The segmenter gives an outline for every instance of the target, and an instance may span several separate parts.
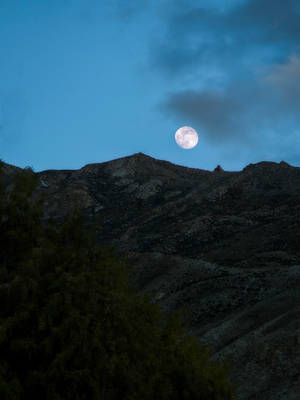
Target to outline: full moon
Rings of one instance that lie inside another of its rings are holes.
[[[181,147],[185,149],[190,149],[196,146],[198,142],[198,135],[196,131],[191,127],[187,126],[183,126],[176,131],[175,136],[175,140],[177,144]]]

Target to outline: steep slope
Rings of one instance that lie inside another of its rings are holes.
[[[196,333],[200,341],[210,345],[213,351],[213,358],[218,359],[229,358],[231,362],[231,377],[237,384],[239,399],[294,400],[299,399],[300,389],[300,265],[285,267],[260,267],[244,268],[223,266],[199,260],[159,253],[129,253],[129,261],[138,266],[132,279],[132,284],[151,296],[167,313],[182,305],[187,305],[191,312],[191,332]]]
[[[101,219],[102,229],[98,239],[113,241],[120,250],[144,252],[154,251],[200,259],[230,266],[274,265],[292,265],[300,262],[300,168],[292,167],[285,163],[263,162],[248,166],[240,172],[213,172],[182,167],[139,154],[100,164],[90,164],[76,171],[44,171],[39,174],[41,184],[37,194],[44,192],[47,197],[45,212],[50,216],[63,217],[77,204],[92,223],[96,215]]]
[[[38,173],[39,183],[35,196],[46,195],[45,216],[63,219],[76,205],[82,210],[88,224],[100,224],[98,231],[99,243],[108,242],[113,244],[118,252],[125,255],[136,267],[130,282],[144,293],[148,293],[167,312],[181,305],[187,305],[191,311],[191,330],[198,335],[200,341],[211,344],[214,358],[229,357],[232,361],[232,379],[237,383],[239,400],[292,400],[300,398],[300,174],[300,169],[284,163],[263,162],[249,165],[240,172],[227,172],[219,168],[212,172],[183,167],[138,153],[132,156],[97,164],[90,164],[78,170],[51,170]]]

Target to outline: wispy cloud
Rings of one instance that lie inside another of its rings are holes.
[[[181,9],[173,7],[165,16],[166,31],[161,38],[160,42],[155,44],[152,48],[153,63],[169,74],[181,73],[191,71],[201,63],[232,69],[235,65],[244,66],[251,65],[270,60],[282,60],[291,50],[300,49],[299,43],[300,35],[299,17],[300,13],[300,6],[298,0],[288,0],[284,2],[280,0],[247,0],[226,11],[217,7],[203,8],[193,6],[196,2],[188,4],[183,1]]]

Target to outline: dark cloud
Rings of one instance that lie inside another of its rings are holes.
[[[181,123],[194,125],[207,140],[214,143],[232,143],[253,144],[264,143],[273,137],[273,144],[282,145],[287,149],[296,129],[300,124],[299,104],[300,100],[300,4],[298,0],[249,0],[240,2],[228,9],[221,9],[215,6],[198,8],[190,2],[188,6],[174,9],[166,21],[167,31],[152,48],[152,64],[158,67],[168,78],[175,77],[177,82],[182,82],[181,88],[168,94],[160,109]],[[221,81],[213,78],[212,70],[216,76],[222,76]],[[206,79],[211,74],[213,79]],[[190,79],[187,85],[187,75]]]
[[[299,104],[300,100],[300,90],[299,86],[300,80],[300,58],[293,56],[284,64],[274,65],[264,69],[253,80],[232,80],[228,86],[222,90],[184,90],[169,94],[166,100],[159,106],[162,110],[180,121],[184,120],[185,124],[192,123],[208,141],[217,143],[228,142],[241,142],[248,144],[252,142],[256,143],[258,139],[262,139],[271,130],[273,134],[280,134],[287,135],[300,124]]]
[[[288,0],[284,1],[278,0],[252,0],[235,9],[235,10],[228,18],[229,25],[227,27],[233,26],[239,30],[249,29],[260,32],[258,38],[260,43],[265,42],[270,43],[272,42],[277,44],[285,42],[289,42],[292,44],[298,44],[300,36],[300,28],[299,23],[300,9],[298,0]]]
[[[200,91],[186,90],[181,92],[170,94],[167,100],[162,106],[164,110],[194,124],[202,130],[205,135],[209,134],[209,139],[214,140],[225,139],[229,137],[234,137],[238,134],[239,126],[235,117],[239,115],[242,112],[243,106],[237,102],[235,98],[230,97],[227,93],[219,93],[216,91]]]
[[[300,30],[299,18],[300,14],[299,0],[250,0],[238,4],[226,12],[217,7],[205,8],[196,7],[189,3],[182,2],[181,11],[177,7],[170,10],[169,16],[165,21],[167,28],[157,44],[152,46],[152,64],[160,67],[162,71],[169,75],[192,71],[198,63],[204,63],[208,66],[217,65],[223,68],[227,66],[230,70],[233,64],[256,63],[261,59],[272,61],[283,60],[288,50],[299,48]]]

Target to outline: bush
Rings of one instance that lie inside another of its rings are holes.
[[[42,203],[31,204],[30,198],[36,183],[36,175],[28,169],[16,177],[14,189],[8,197],[0,188],[0,398],[14,400],[37,399],[50,400],[122,400],[140,400],[144,399],[177,400],[230,400],[235,398],[234,388],[227,380],[228,366],[211,362],[208,349],[198,344],[196,338],[189,335],[182,321],[182,310],[174,312],[163,323],[163,317],[158,305],[152,304],[149,298],[141,295],[128,285],[128,273],[131,269],[123,259],[117,259],[110,248],[98,248],[92,235],[83,228],[83,220],[78,211],[59,228],[52,223],[42,226]]]

